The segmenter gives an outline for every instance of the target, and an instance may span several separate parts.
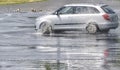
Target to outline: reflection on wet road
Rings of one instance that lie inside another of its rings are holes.
[[[50,36],[43,36],[36,33],[34,29],[35,18],[30,17],[31,13],[12,13],[10,14],[0,14],[0,61],[0,70],[50,70],[98,70],[119,70],[120,60],[119,62],[120,54],[120,38],[119,27],[116,31],[114,30],[109,32],[111,33],[105,34],[88,34],[81,31],[74,31],[62,33],[56,34],[58,33],[55,33]],[[57,62],[59,62],[61,63],[57,65]],[[37,15],[40,14],[42,13],[37,13]],[[33,14],[36,15],[36,13]],[[106,55],[109,54],[108,56]],[[106,51],[107,49],[107,53]]]

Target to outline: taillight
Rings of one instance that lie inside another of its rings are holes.
[[[105,15],[102,15],[105,20],[110,20],[110,16],[107,14],[103,14]]]

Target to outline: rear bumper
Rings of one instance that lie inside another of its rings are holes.
[[[114,29],[118,28],[119,24],[118,22],[114,23],[109,23],[111,22],[108,23],[98,24],[99,29],[101,30],[110,29]]]

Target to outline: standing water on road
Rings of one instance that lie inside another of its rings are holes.
[[[0,14],[0,61],[0,70],[109,70],[119,70],[120,62],[119,60],[120,56],[120,35],[119,28],[115,31],[110,31],[110,33],[106,34],[88,34],[81,31],[82,32],[76,31],[60,33],[59,34],[55,33],[50,36],[45,36],[37,34],[34,27],[35,20],[35,16],[42,15],[42,13],[33,13],[29,12],[31,13],[10,13]]]

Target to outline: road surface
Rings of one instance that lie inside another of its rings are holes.
[[[37,10],[42,10],[45,12],[52,11],[57,8],[63,5],[70,3],[86,3],[90,2],[97,3],[104,3],[108,4],[115,9],[119,16],[120,14],[120,10],[119,5],[120,7],[120,3],[119,1],[111,0],[100,1],[96,0],[49,0],[45,2],[31,3],[15,5],[12,5],[0,6],[1,11],[0,18],[0,66],[0,70],[47,70],[45,69],[50,68],[53,70],[119,70],[120,62],[119,60],[120,56],[119,57],[120,51],[120,27],[115,30],[111,30],[107,35],[107,33],[93,34],[89,34],[83,31],[73,31],[62,33],[54,33],[53,35],[49,36],[44,36],[37,33],[36,32],[34,26],[35,20],[35,16],[37,17],[42,15],[42,12],[30,12],[30,8],[34,8]],[[105,50],[108,50],[108,48],[111,55],[112,60],[107,62],[103,59]],[[15,12],[16,8],[21,8],[21,12]],[[102,66],[104,64],[107,66]],[[60,64],[56,63],[60,62]]]

